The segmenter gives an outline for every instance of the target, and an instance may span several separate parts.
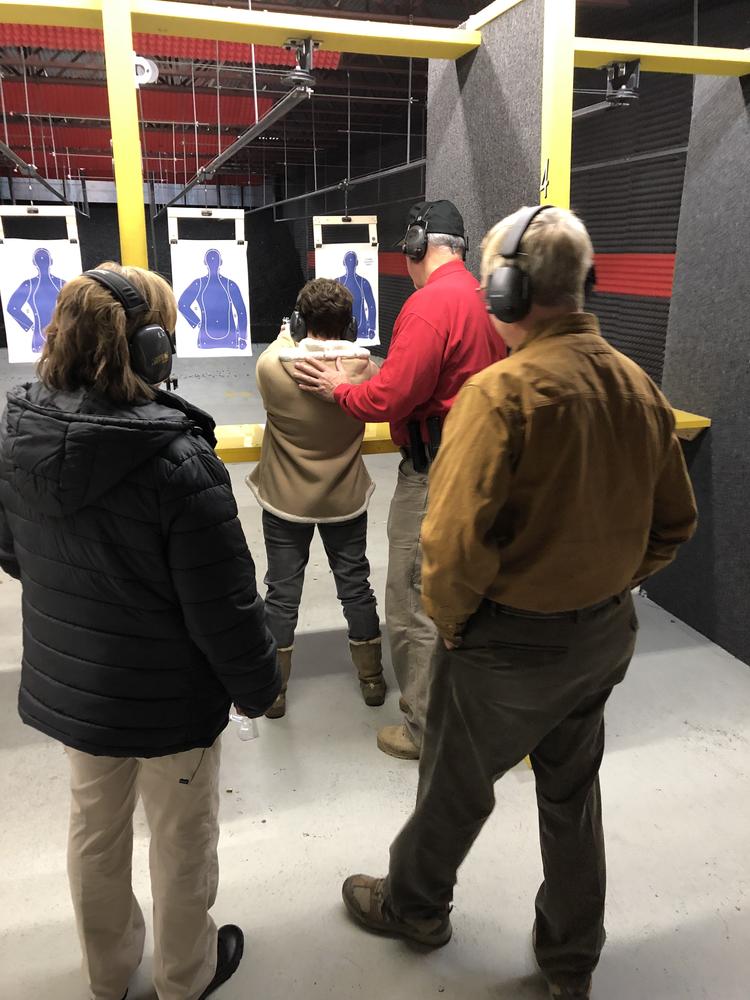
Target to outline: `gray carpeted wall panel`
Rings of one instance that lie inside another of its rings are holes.
[[[746,662],[750,663],[750,348],[748,325],[748,299],[750,295],[750,200],[747,195],[747,165],[750,160],[750,80],[698,78],[696,86],[684,195],[678,236],[677,267],[669,322],[663,382],[664,390],[676,406],[712,417],[713,427],[687,450],[702,519],[695,540],[685,548],[677,562],[648,585],[648,593],[660,604]]]
[[[480,261],[479,245],[485,232],[497,221],[525,204],[538,203],[541,153],[541,111],[544,10],[543,0],[527,0],[483,28],[483,46],[456,62],[430,60],[428,82],[426,198],[433,200],[444,198],[453,200],[464,216],[469,240],[468,266],[477,275]]]

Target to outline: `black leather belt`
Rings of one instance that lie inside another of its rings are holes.
[[[614,604],[621,604],[629,591],[624,592],[582,609],[567,611],[545,613],[516,608],[497,603],[488,599],[487,603],[494,614],[500,613],[512,616],[538,620],[578,621],[583,620]]]

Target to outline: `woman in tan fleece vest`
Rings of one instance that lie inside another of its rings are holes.
[[[366,381],[378,371],[367,350],[356,346],[351,293],[336,281],[321,278],[310,282],[300,292],[291,325],[285,324],[277,340],[260,357],[255,374],[267,414],[261,461],[246,481],[263,509],[263,526],[268,559],[266,611],[268,625],[277,643],[284,688],[266,716],[276,719],[284,715],[296,624],[310,545],[317,524],[349,627],[350,647],[365,702],[371,706],[383,705],[386,688],[382,670],[380,626],[366,558],[367,508],[374,487],[360,454],[365,425],[331,404],[300,391],[295,379],[295,362],[310,355],[344,371],[352,384]]]

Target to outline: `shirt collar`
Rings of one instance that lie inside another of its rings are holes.
[[[436,270],[431,273],[427,280],[426,285],[443,277],[447,276],[460,270],[465,270],[465,265],[462,259],[456,259],[439,266]]]
[[[586,334],[601,335],[599,320],[594,314],[582,312],[568,314],[554,319],[541,321],[528,336],[524,343],[513,352],[514,354],[537,342],[559,336],[570,334]]]

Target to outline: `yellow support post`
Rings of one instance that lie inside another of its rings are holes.
[[[133,61],[133,42],[130,11],[128,0],[101,0],[107,83],[111,125],[122,264],[148,268],[148,259],[140,134]]]
[[[542,87],[540,204],[551,204],[569,209],[572,159],[572,132],[574,53],[576,0],[545,0],[544,43]]]

